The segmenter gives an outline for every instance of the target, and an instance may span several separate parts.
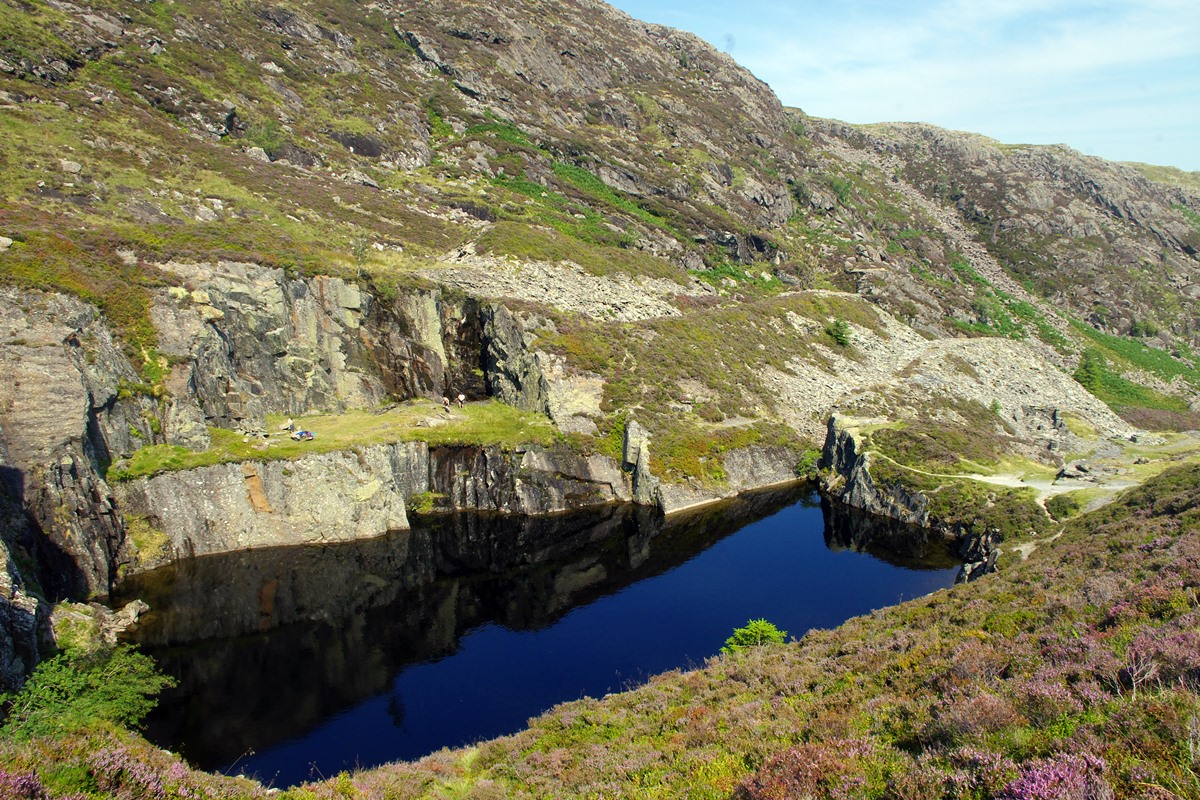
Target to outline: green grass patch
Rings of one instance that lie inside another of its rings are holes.
[[[263,440],[216,428],[210,429],[213,444],[204,451],[194,452],[178,446],[154,445],[139,449],[130,458],[116,464],[108,470],[108,480],[121,481],[167,472],[234,462],[296,459],[312,453],[341,451],[359,447],[407,441],[424,441],[432,445],[498,445],[506,449],[528,444],[549,446],[561,440],[558,432],[546,418],[496,402],[470,403],[448,415],[432,402],[420,400],[382,411],[363,410],[296,418],[297,429],[313,431],[316,439],[305,442],[294,441],[278,427],[282,417],[268,417],[269,434],[266,449],[259,449]]]
[[[871,465],[872,476],[879,485],[899,485],[910,493],[918,492],[927,498],[930,522],[957,528],[965,534],[982,534],[988,531],[998,531],[1002,539],[1012,540],[1026,537],[1030,531],[1040,534],[1051,532],[1054,522],[1038,502],[1038,492],[1032,487],[1002,487],[969,478],[956,478],[927,474],[898,466],[882,459],[875,459]]]
[[[1128,408],[1140,408],[1183,413],[1189,410],[1186,402],[1180,398],[1166,395],[1128,380],[1113,370],[1102,349],[1093,347],[1084,351],[1080,363],[1073,376],[1084,388],[1116,411],[1121,412]]]
[[[74,49],[54,34],[55,30],[66,21],[66,16],[41,4],[18,8],[16,4],[0,4],[0,55],[13,62],[28,59],[38,64],[55,60],[74,61],[79,57]]]
[[[707,424],[700,420],[677,420],[673,424],[661,427],[653,436],[650,450],[652,473],[666,480],[675,481],[689,478],[698,479],[709,486],[723,486],[727,480],[723,457],[729,451],[759,444],[780,444],[797,446],[795,434],[784,426],[765,422],[742,426],[724,426]]]
[[[755,297],[765,297],[780,293],[786,288],[782,282],[770,275],[752,274],[739,265],[723,260],[708,270],[691,270],[690,274],[702,281],[724,292],[729,288],[725,281],[730,280],[736,282],[739,293]]]
[[[584,168],[562,162],[554,162],[553,167],[554,174],[583,193],[606,204],[653,226],[675,233],[668,223],[652,212],[640,206],[628,198],[619,194],[605,183],[597,176]]]
[[[633,276],[659,277],[682,282],[684,273],[672,264],[642,251],[626,249],[615,246],[589,243],[589,237],[581,239],[574,225],[566,224],[562,226],[564,230],[539,228],[517,221],[500,221],[490,227],[476,242],[481,251],[501,255],[509,255],[525,260],[558,263],[569,261],[577,264],[594,275],[626,274]]]
[[[537,147],[530,141],[526,133],[510,122],[496,119],[495,121],[473,125],[465,130],[463,136],[475,138],[495,138],[510,144],[522,147],[535,148]]]
[[[1018,300],[1003,292],[997,290],[996,295],[1008,310],[1023,322],[1033,325],[1040,339],[1044,342],[1056,348],[1061,352],[1065,352],[1070,348],[1071,342],[1061,333],[1048,322],[1044,314],[1033,305],[1025,301]]]
[[[1152,373],[1167,381],[1171,381],[1178,377],[1195,387],[1200,388],[1200,369],[1176,358],[1166,351],[1149,345],[1142,341],[1106,334],[1079,320],[1071,320],[1072,328],[1088,340],[1094,348],[1106,357]]]
[[[909,467],[936,472],[978,466],[996,468],[1006,454],[1006,438],[984,426],[963,427],[921,421],[895,427],[881,428],[871,433],[871,443],[879,452],[898,463]]]
[[[157,563],[160,557],[167,553],[169,538],[164,532],[152,526],[145,517],[134,515],[125,515],[126,533],[136,549],[136,558],[138,565],[144,568]]]

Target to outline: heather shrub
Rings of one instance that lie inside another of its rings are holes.
[[[931,709],[933,716],[926,730],[926,737],[931,740],[952,743],[983,734],[1000,731],[1023,721],[1008,699],[994,694],[982,693],[978,694],[958,694],[942,701]]]
[[[800,745],[786,749],[769,759],[760,770],[740,784],[735,795],[740,800],[783,800],[800,797],[825,796],[838,791],[846,792],[862,780],[862,776],[856,774],[853,748],[841,746],[849,743],[825,743]]]
[[[1036,726],[1046,726],[1063,716],[1069,714],[1076,714],[1082,711],[1082,705],[1066,686],[1061,683],[1043,676],[1031,680],[1022,682],[1015,689],[1018,707],[1023,714]]]
[[[1106,780],[1107,765],[1103,759],[1089,754],[1077,755],[1060,755],[1032,762],[1021,770],[1020,776],[1006,787],[997,800],[1110,800],[1114,795]]]
[[[0,796],[9,800],[50,800],[50,796],[35,773],[12,773],[0,767]]]
[[[955,650],[948,676],[955,682],[990,682],[1002,674],[1010,660],[1010,656],[990,644],[974,639],[969,639]]]
[[[1166,684],[1180,683],[1194,690],[1200,688],[1200,632],[1194,625],[1189,629],[1166,635],[1161,634],[1153,635],[1142,634],[1134,643],[1132,647],[1139,651],[1149,653],[1155,664],[1161,680]]]
[[[949,753],[949,761],[954,768],[947,782],[950,796],[958,798],[975,798],[992,797],[1016,778],[1018,773],[1015,763],[1007,756],[988,750],[966,747]]]
[[[89,770],[102,790],[114,794],[122,791],[147,800],[166,800],[167,790],[156,766],[143,761],[128,749],[123,747],[104,748],[90,754],[87,759]]]

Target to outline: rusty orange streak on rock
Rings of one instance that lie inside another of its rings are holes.
[[[273,509],[267,499],[262,481],[251,464],[245,462],[242,466],[242,471],[245,478],[249,499],[255,511],[268,513],[272,513]]]

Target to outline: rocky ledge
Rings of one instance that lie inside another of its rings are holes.
[[[821,489],[831,497],[847,506],[909,525],[920,527],[943,536],[954,544],[954,548],[964,563],[957,581],[964,582],[995,571],[999,553],[1000,536],[998,530],[939,519],[931,514],[929,498],[922,492],[894,482],[884,485],[876,481],[871,473],[871,453],[865,446],[861,427],[872,422],[834,415],[829,418],[828,432],[819,466],[821,470]]]
[[[623,462],[603,455],[582,455],[564,446],[503,449],[497,446],[430,446],[423,442],[402,442],[313,455],[293,460],[230,463],[160,474],[114,485],[118,505],[133,528],[138,568],[151,568],[179,558],[256,548],[362,539],[409,528],[409,514],[415,505],[431,511],[487,511],[526,515],[543,515],[615,503],[651,504],[667,514],[765,486],[795,480],[796,454],[786,448],[749,448],[731,453],[725,461],[730,480],[724,487],[666,485],[649,473],[649,439],[635,422],[628,427]]]

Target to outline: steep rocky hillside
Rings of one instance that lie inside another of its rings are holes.
[[[106,597],[119,576],[197,553],[404,530],[410,513],[469,508],[531,514],[625,501],[672,511],[819,470],[825,488],[848,503],[941,530],[958,540],[973,575],[1012,567],[1016,582],[972,586],[807,639],[804,648],[717,663],[707,671],[663,679],[616,701],[575,705],[507,742],[312,789],[312,796],[463,794],[611,795],[650,781],[664,794],[760,797],[879,790],[898,796],[1020,796],[1021,781],[1072,780],[1076,796],[1196,796],[1194,469],[1174,473],[1107,515],[1065,521],[1197,454],[1200,423],[1200,196],[1195,175],[1086,157],[1062,147],[1016,146],[914,124],[851,126],[784,108],[764,84],[695,36],[638,22],[594,0],[532,0],[499,8],[461,1],[0,0],[0,687],[16,687],[52,643],[51,602]],[[254,796],[261,787],[200,777],[121,733],[66,743],[62,781],[86,772],[98,791],[146,795],[156,770],[176,776],[161,796]],[[4,743],[5,764],[40,770],[50,756]],[[288,417],[318,435],[311,447],[280,440]],[[0,768],[0,786],[38,787]]]
[[[422,480],[383,456],[330,495],[374,506],[376,525],[401,525],[420,488],[448,488],[446,506],[541,510],[628,498],[669,511],[812,470],[835,412],[864,420],[891,490],[932,494],[943,481],[970,480],[962,501],[985,508],[1022,506],[1006,536],[1051,526],[1042,507],[1068,487],[1050,485],[1063,462],[1085,455],[1102,462],[1102,485],[1080,485],[1082,507],[1190,452],[1191,438],[1142,434],[1200,428],[1195,407],[1200,198],[1193,188],[1058,148],[1014,147],[922,126],[851,127],[784,108],[763,83],[694,36],[637,21],[592,0],[537,1],[499,10],[452,0],[417,3],[2,0],[0,17],[0,282],[0,438],[9,629],[25,631],[2,651],[7,683],[31,666],[46,599],[108,594],[118,572],[197,550],[148,481],[173,471],[194,489],[216,474],[249,518],[280,506],[284,471],[251,463],[297,455],[240,442],[283,417],[342,413],[462,393],[471,403],[493,398],[532,414],[463,433],[478,418],[464,412],[438,442],[482,450],[421,456]],[[991,528],[995,516],[943,509],[959,531]],[[488,455],[519,431],[547,450]],[[429,440],[440,421],[430,411],[400,438]],[[437,465],[459,464],[470,478],[438,484]],[[345,448],[385,445],[364,426]],[[227,529],[204,547],[239,547]]]
[[[887,124],[858,129],[826,124],[822,129],[864,153],[861,162],[889,171],[957,214],[984,247],[992,253],[1012,278],[1029,290],[1105,331],[1157,339],[1171,347],[1177,338],[1194,343],[1197,323],[1193,302],[1200,294],[1196,257],[1200,243],[1200,229],[1196,229],[1195,192],[1150,180],[1134,167],[1084,156],[1067,148],[1006,145],[980,137],[912,124]]]

